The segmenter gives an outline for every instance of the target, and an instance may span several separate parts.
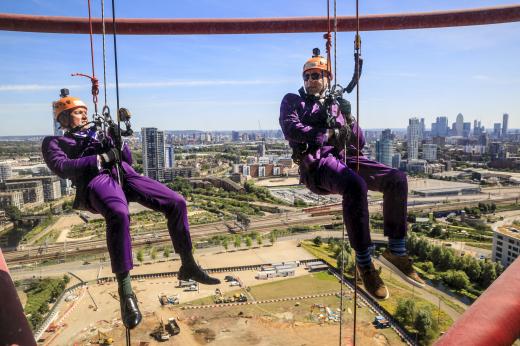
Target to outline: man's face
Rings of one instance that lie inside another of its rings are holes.
[[[70,129],[80,126],[85,126],[88,122],[87,108],[79,107],[71,111],[69,116],[67,117],[63,117],[60,120],[61,125],[65,128]]]
[[[303,74],[304,84],[306,92],[311,95],[320,95],[328,86],[329,82],[329,78],[327,72],[319,69],[310,69]]]

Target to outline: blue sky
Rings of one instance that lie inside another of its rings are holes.
[[[301,85],[301,68],[314,46],[324,50],[324,43],[320,33],[304,34],[182,36],[118,36],[118,47],[121,105],[133,111],[135,128],[150,126],[171,130],[184,129],[217,130],[278,128],[279,103],[287,92],[296,92]],[[500,121],[504,112],[510,113],[510,128],[520,128],[520,23],[442,29],[362,32],[362,52],[365,62],[360,92],[361,126],[367,128],[404,128],[411,116],[425,117],[428,125],[438,116],[448,116],[451,124],[460,111],[468,122],[479,118],[487,128]],[[83,98],[91,104],[90,85],[87,79],[69,76],[75,72],[91,73],[89,35],[42,34],[0,31],[0,135],[46,134],[51,132],[51,101],[57,99],[60,87],[69,87],[71,94]],[[218,18],[307,16],[326,15],[326,2],[313,0],[287,0],[239,1],[235,0],[159,1],[147,2],[118,0],[117,17],[172,18]],[[362,14],[417,12],[512,4],[506,1],[361,1],[360,10]],[[1,0],[0,12],[66,16],[87,16],[87,0],[48,1],[40,0]],[[354,33],[339,33],[338,38],[338,79],[342,85],[347,85],[353,71],[352,44]],[[112,38],[108,37],[108,60],[109,104],[115,110],[115,101]],[[101,36],[95,38],[96,76],[102,77]],[[355,14],[353,1],[337,1],[339,15]],[[100,17],[100,0],[92,0],[93,16]],[[106,0],[106,14],[110,15],[110,1]]]

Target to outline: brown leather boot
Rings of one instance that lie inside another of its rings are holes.
[[[411,258],[407,255],[403,256],[397,256],[392,254],[389,249],[386,249],[380,258],[379,257],[380,261],[386,265],[400,276],[405,280],[410,283],[418,287],[424,287],[425,283],[419,276],[413,267],[413,262]]]
[[[389,296],[389,292],[384,283],[382,279],[380,278],[379,273],[375,268],[373,262],[367,267],[363,267],[357,266],[358,273],[359,277],[362,281],[366,291],[374,297],[381,300],[387,299]]]

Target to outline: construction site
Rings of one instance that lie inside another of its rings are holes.
[[[295,239],[249,250],[224,253],[206,252],[198,258],[205,267],[224,268],[221,272],[213,273],[223,281],[217,288],[180,281],[172,273],[178,269],[179,261],[171,261],[135,268],[133,284],[144,318],[142,323],[132,331],[132,345],[178,344],[187,345],[202,345],[210,343],[214,345],[299,345],[311,343],[335,344],[339,336],[338,331],[340,300],[340,286],[337,278],[328,272],[315,269],[319,262],[303,248],[299,247]],[[39,345],[119,345],[125,343],[125,329],[121,321],[116,282],[111,279],[109,268],[103,268],[98,275],[109,279],[94,280],[96,273],[85,272],[81,274],[89,284],[82,284],[67,294],[56,310],[54,319],[39,338]],[[376,315],[363,301],[358,300],[358,340],[364,345],[395,345],[403,343],[400,336],[392,329],[381,329],[371,325]],[[344,330],[348,330],[352,324],[353,312],[352,292],[345,291],[346,302],[344,308]],[[270,273],[269,278],[259,279],[264,273]],[[242,263],[242,268],[233,267],[237,263]],[[289,272],[293,275],[282,274]]]

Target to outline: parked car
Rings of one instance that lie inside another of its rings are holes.
[[[236,280],[233,276],[228,275],[226,276],[225,276],[224,280],[227,282],[233,281],[237,281]]]

